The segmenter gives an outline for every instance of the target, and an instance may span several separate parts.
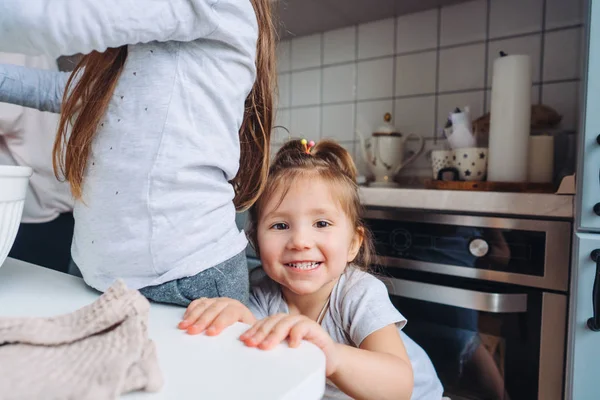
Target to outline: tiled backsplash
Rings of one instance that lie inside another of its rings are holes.
[[[417,133],[425,138],[425,153],[404,170],[403,174],[424,176],[430,174],[430,164],[426,156],[428,151],[444,147],[444,139],[439,132],[449,112],[456,107],[470,106],[472,115],[475,119],[490,109],[492,64],[500,51],[531,55],[533,79],[532,102],[549,105],[563,115],[562,129],[574,130],[577,126],[578,98],[581,64],[582,0],[477,0],[455,5],[284,41],[279,44],[278,54],[280,91],[277,124],[289,128],[293,136],[316,140],[323,138],[335,138],[354,154],[360,169],[364,172],[356,129],[368,135],[381,123],[386,112],[392,112],[394,125],[403,133]],[[273,142],[275,149],[287,137],[287,133],[279,128]],[[417,142],[409,142],[406,147],[409,151]]]

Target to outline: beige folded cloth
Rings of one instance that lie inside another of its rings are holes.
[[[129,290],[122,281],[118,281],[93,303],[69,314],[48,318],[0,318],[0,400],[52,399],[56,400],[71,399],[75,400],[106,399],[116,399],[121,394],[136,390],[159,391],[163,383],[153,342],[148,338],[147,329],[149,303],[137,290]]]

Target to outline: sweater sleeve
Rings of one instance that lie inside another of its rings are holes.
[[[7,64],[0,64],[0,102],[13,104],[45,111],[56,113],[60,112],[62,99],[64,92],[70,73],[64,72],[31,68]]]
[[[102,52],[111,47],[155,41],[189,41],[208,36],[218,27],[218,20],[213,6],[220,0],[100,0],[27,0],[25,6],[23,0],[1,0],[0,5],[0,51],[30,54],[47,54],[55,58],[61,55],[80,53],[86,54],[94,50]]]

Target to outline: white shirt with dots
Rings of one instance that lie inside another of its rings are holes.
[[[105,115],[94,138],[84,178],[83,199],[74,205],[75,229],[71,255],[90,286],[103,291],[117,278],[122,278],[130,288],[141,288],[193,275],[227,260],[245,249],[248,240],[235,224],[234,190],[229,183],[239,169],[239,133],[244,111],[244,102],[256,77],[255,60],[258,29],[255,13],[249,0],[79,0],[76,5],[66,1],[29,0],[25,11],[21,0],[4,0],[0,5],[0,51],[32,53],[44,52],[54,57],[64,54],[87,53],[128,44],[128,57]],[[1,66],[0,71],[0,101],[20,102],[24,105],[58,112],[68,74]]]

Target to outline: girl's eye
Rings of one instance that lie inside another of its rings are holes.
[[[319,228],[323,228],[327,227],[331,225],[329,222],[325,221],[317,221],[315,224],[316,227]]]
[[[271,228],[277,230],[284,230],[288,228],[287,224],[283,223],[277,223],[273,225],[272,224]]]

